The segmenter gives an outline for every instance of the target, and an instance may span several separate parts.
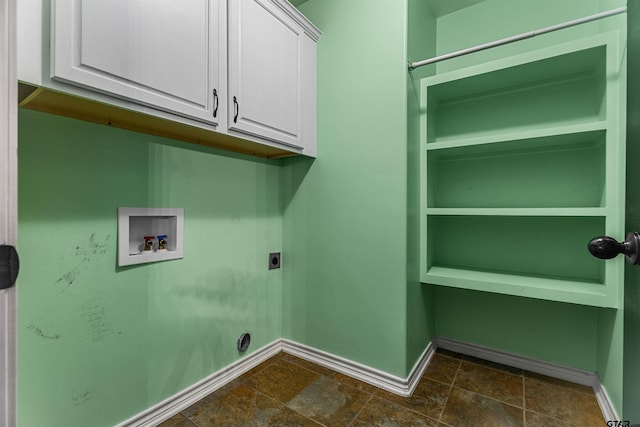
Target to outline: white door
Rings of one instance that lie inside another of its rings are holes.
[[[0,0],[0,244],[15,246],[17,238],[17,90],[15,21],[16,23],[16,0]],[[16,426],[16,293],[14,287],[0,291],[0,425],[10,427]]]
[[[224,21],[221,14],[225,2],[217,0],[192,0],[188,1],[166,0],[58,0],[53,5],[53,62],[52,77],[73,84],[84,86],[209,123],[218,124],[220,95],[219,59]]]
[[[303,149],[301,130],[302,123],[301,110],[301,87],[303,83],[304,33],[303,29],[289,17],[267,0],[245,0],[229,2],[229,64],[228,125],[230,129],[266,138]]]

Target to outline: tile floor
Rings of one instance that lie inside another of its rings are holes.
[[[606,426],[591,388],[574,384],[439,349],[412,396],[404,398],[285,353],[280,353],[160,425],[164,427],[244,426],[493,426]]]

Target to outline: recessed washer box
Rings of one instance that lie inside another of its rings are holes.
[[[119,207],[118,212],[118,265],[122,266],[183,258],[184,208],[141,208]]]

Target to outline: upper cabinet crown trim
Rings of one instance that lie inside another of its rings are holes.
[[[314,42],[318,41],[322,33],[318,28],[295,8],[289,1],[285,0],[270,0],[284,12],[292,19],[302,26],[305,32]]]

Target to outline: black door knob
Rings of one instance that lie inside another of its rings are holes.
[[[0,245],[0,289],[6,289],[11,287],[15,284],[19,270],[19,258],[15,247],[8,245]]]
[[[629,262],[632,264],[640,264],[640,234],[637,232],[632,232],[627,234],[625,241],[621,242],[616,241],[614,238],[607,236],[600,236],[591,240],[588,245],[589,252],[594,256],[601,259],[610,259],[615,257],[619,254],[624,254]]]

